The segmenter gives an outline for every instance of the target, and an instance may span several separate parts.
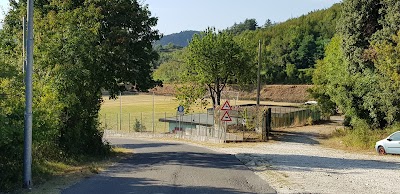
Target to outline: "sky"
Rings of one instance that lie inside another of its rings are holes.
[[[5,14],[8,10],[9,8],[8,3],[9,5],[8,0],[0,0],[0,28],[2,28],[2,24]]]
[[[288,19],[301,16],[315,10],[330,8],[335,3],[341,2],[343,0],[137,0],[144,5],[148,5],[153,17],[158,17],[158,24],[155,28],[165,35],[176,33],[186,30],[192,30],[203,31],[209,27],[214,27],[218,30],[226,29],[236,23],[242,22],[246,19],[256,19],[260,27],[269,19],[274,22],[282,22]],[[4,14],[8,9],[8,0],[0,0],[0,22],[4,19]]]

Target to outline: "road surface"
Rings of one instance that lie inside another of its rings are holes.
[[[63,194],[96,193],[136,193],[140,194],[151,193],[169,194],[222,193],[277,193],[268,184],[239,162],[236,156],[219,153],[203,148],[177,143],[173,143],[154,141],[146,141],[134,139],[129,139],[115,138],[110,140],[112,144],[120,145],[125,148],[134,149],[134,154],[130,157],[121,161],[104,172],[82,181],[62,191]]]

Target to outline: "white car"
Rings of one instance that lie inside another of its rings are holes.
[[[400,131],[398,131],[393,133],[385,139],[376,142],[375,148],[377,152],[381,155],[390,154],[400,154]]]
[[[308,101],[303,104],[305,105],[315,105],[319,103],[316,101]]]

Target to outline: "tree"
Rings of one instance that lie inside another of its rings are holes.
[[[263,28],[267,28],[271,27],[275,25],[270,19],[267,19],[263,26]]]
[[[289,84],[290,83],[296,83],[297,77],[298,79],[298,74],[299,74],[298,70],[294,64],[287,64],[286,67],[286,71],[285,69],[287,76]]]
[[[235,39],[244,38],[248,40],[248,45],[252,45],[254,50],[259,46],[253,43],[261,39],[265,47],[263,50],[263,62],[268,63],[264,68],[265,75],[262,81],[265,83],[287,83],[286,64],[294,64],[300,73],[312,71],[315,65],[317,60],[321,60],[324,56],[324,49],[336,32],[336,24],[340,14],[341,8],[341,4],[336,4],[328,9],[315,11],[303,16],[289,20],[285,22],[274,24],[271,26],[267,19],[266,27],[258,29],[254,31],[245,31],[236,36]],[[296,83],[311,83],[309,77],[305,73],[300,75],[305,79],[295,80],[291,79]]]
[[[156,59],[158,55],[152,48],[152,43],[159,38],[158,32],[150,28],[156,24],[157,19],[150,16],[150,13],[146,7],[142,7],[135,1],[125,0],[116,2],[106,1],[87,2],[67,1],[60,1],[54,0],[37,16],[36,27],[36,48],[37,52],[35,63],[38,82],[43,81],[53,85],[57,92],[61,108],[59,131],[59,145],[68,153],[77,154],[95,153],[102,150],[102,141],[101,134],[98,129],[98,114],[102,100],[101,89],[107,89],[113,99],[117,93],[125,89],[122,85],[129,83],[135,84],[138,90],[146,90],[154,85],[151,75],[152,71],[151,62]]]
[[[250,30],[248,31],[253,31],[257,29],[257,23],[255,19],[246,19],[244,22],[237,24],[236,23],[231,27],[228,29],[226,30],[234,34],[239,34],[245,31]]]
[[[349,72],[346,71],[348,65],[345,61],[344,57],[344,53],[341,47],[342,42],[342,38],[340,36],[336,35],[327,46],[325,50],[326,55],[324,59],[318,61],[312,78],[314,85],[311,91],[312,96],[317,99],[324,115],[330,115],[337,105],[345,114],[353,111],[347,105],[352,104],[352,99],[349,93],[349,89],[352,84],[351,78]]]
[[[104,0],[95,1],[87,0],[44,0],[35,2],[35,14],[34,21],[35,35],[34,62],[33,153],[33,161],[34,169],[46,169],[40,167],[42,161],[70,159],[84,155],[94,155],[99,156],[106,155],[110,150],[108,145],[103,142],[102,133],[99,124],[99,111],[102,101],[102,89],[110,90],[111,97],[125,88],[119,87],[125,83],[133,83],[141,90],[146,90],[155,84],[151,75],[152,71],[151,62],[157,59],[158,55],[151,46],[159,37],[158,31],[153,29],[157,22],[157,18],[152,17],[147,7],[143,7],[135,0],[108,1]],[[10,1],[11,9],[5,19],[4,29],[0,31],[0,108],[0,122],[9,124],[0,127],[0,153],[15,153],[6,159],[0,158],[1,183],[0,190],[9,184],[16,184],[23,174],[18,172],[22,154],[22,134],[21,130],[24,116],[23,81],[21,70],[22,56],[22,35],[21,18],[26,12],[26,1]]]
[[[101,25],[98,36],[97,49],[98,47],[96,66],[94,66],[97,70],[92,69],[99,75],[96,79],[102,84],[101,86],[110,91],[113,97],[121,90],[120,83],[128,83],[135,84],[138,90],[144,91],[158,84],[152,80],[152,68],[150,63],[158,58],[158,54],[153,49],[151,44],[160,39],[159,31],[151,28],[157,24],[157,18],[153,17],[147,7],[143,7],[135,0],[129,0],[113,1],[103,0],[95,5],[101,9],[102,19],[99,21]]]
[[[399,24],[400,20],[397,16],[399,15],[400,5],[399,1],[389,0],[376,1],[372,0],[347,0],[343,2],[342,17],[338,24],[339,33],[337,37],[333,39],[325,53],[326,57],[318,65],[313,80],[316,85],[315,90],[321,99],[328,99],[337,105],[347,116],[351,118],[351,124],[355,126],[359,125],[382,129],[395,123],[400,121],[399,107],[400,103],[399,98],[398,79],[396,75],[398,71],[396,63],[398,39],[396,38],[396,34],[400,29]]]
[[[250,70],[253,64],[251,62],[248,55],[241,46],[234,41],[232,35],[225,32],[216,32],[212,29],[208,29],[200,35],[194,36],[187,49],[187,61],[185,70],[186,72],[182,76],[185,81],[190,83],[194,83],[200,88],[207,88],[213,101],[213,106],[220,105],[221,93],[228,82],[239,83],[243,83],[243,80],[249,77]]]
[[[179,83],[180,81],[180,76],[178,75],[182,74],[182,68],[184,61],[185,63],[184,58],[185,51],[183,50],[176,50],[175,52],[169,53],[161,53],[161,58],[165,59],[157,69],[156,68],[153,74],[154,79],[159,80],[160,80],[164,83]]]

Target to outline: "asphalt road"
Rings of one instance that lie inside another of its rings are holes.
[[[134,154],[130,157],[121,161],[104,172],[82,181],[62,191],[63,194],[96,193],[133,193],[144,194],[148,193],[167,194],[224,193],[277,193],[267,183],[256,175],[241,163],[235,156],[219,153],[203,148],[182,144],[176,143],[145,141],[134,139],[124,139],[116,138],[110,140],[112,144],[122,145],[122,147],[134,149]]]

